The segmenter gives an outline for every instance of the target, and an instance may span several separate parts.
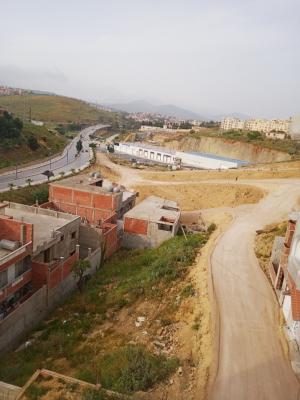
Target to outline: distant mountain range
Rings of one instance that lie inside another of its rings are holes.
[[[252,118],[248,115],[241,113],[236,112],[234,113],[222,114],[216,115],[212,115],[211,118],[213,120],[220,121],[224,118],[226,117],[233,118],[237,118],[243,120],[251,119]]]
[[[175,117],[185,119],[194,120],[192,119],[201,120],[207,120],[208,118],[200,115],[192,111],[181,108],[172,104],[156,105],[152,104],[149,102],[142,100],[130,102],[128,103],[110,104],[109,107],[114,110],[123,111],[131,113],[138,112],[152,113]]]
[[[124,111],[129,113],[140,112],[159,114],[166,116],[170,116],[182,119],[191,120],[195,120],[210,121],[208,120],[221,121],[225,117],[229,117],[238,118],[243,120],[251,118],[249,116],[238,112],[226,114],[215,114],[206,112],[204,113],[197,113],[193,111],[182,108],[172,104],[155,105],[150,102],[143,100],[131,101],[133,102],[112,104],[107,105],[110,109],[118,111]]]

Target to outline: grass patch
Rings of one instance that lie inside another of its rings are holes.
[[[75,292],[64,305],[51,314],[48,320],[41,323],[37,330],[42,332],[32,345],[18,352],[11,352],[4,356],[0,365],[0,380],[16,384],[22,386],[37,368],[52,369],[65,374],[70,373],[81,379],[96,383],[97,371],[101,370],[100,381],[104,380],[106,387],[113,388],[118,386],[119,390],[130,391],[138,387],[148,387],[155,383],[155,379],[163,379],[172,369],[173,362],[162,358],[154,359],[146,350],[139,347],[134,349],[125,347],[128,339],[122,335],[118,337],[113,348],[109,336],[90,336],[92,332],[101,328],[108,318],[107,314],[108,310],[115,310],[125,306],[134,304],[138,299],[145,298],[158,300],[164,297],[168,286],[172,285],[176,280],[184,279],[197,255],[198,249],[207,242],[209,235],[204,233],[187,236],[187,240],[182,236],[177,236],[165,242],[159,247],[155,249],[137,250],[122,250],[115,254],[93,278],[88,282],[82,293]],[[129,381],[126,376],[120,375],[120,371],[115,371],[114,380],[110,380],[109,375],[105,375],[105,371],[111,363],[116,363],[117,358],[128,359],[127,369],[128,377],[134,358],[138,359],[141,365],[145,364],[150,371],[144,381],[137,380]],[[158,363],[162,370],[161,374],[156,371]],[[64,364],[56,363],[57,360],[64,360]],[[113,359],[109,358],[108,353],[114,354]]]
[[[181,296],[182,298],[186,298],[194,296],[196,292],[195,291],[194,286],[191,284],[189,284],[187,285],[183,288],[181,292]]]
[[[115,391],[123,393],[132,393],[141,390],[146,390],[150,388],[155,384],[165,379],[177,369],[179,364],[178,360],[174,358],[168,359],[163,356],[157,356],[150,353],[147,349],[142,346],[133,346],[128,345],[120,348],[104,356],[100,362],[99,366],[101,377],[101,381],[104,388],[109,388]]]
[[[115,395],[111,394],[108,395],[105,391],[101,390],[91,389],[92,388],[88,388],[83,391],[81,399],[84,400],[120,400],[120,397]]]
[[[39,384],[35,382],[29,386],[25,393],[27,399],[30,400],[38,400],[48,392],[48,389],[45,387],[38,385]]]
[[[0,201],[8,201],[31,205],[35,204],[37,199],[40,204],[44,203],[48,201],[49,187],[47,183],[37,185],[31,186],[15,189],[0,193]]]
[[[16,165],[16,163],[20,164],[44,158],[54,154],[57,154],[63,150],[67,143],[67,141],[65,137],[54,131],[49,131],[46,126],[36,126],[29,123],[24,123],[20,136],[14,139],[4,139],[0,144],[0,168],[3,168]],[[37,147],[30,147],[29,144],[33,137]]]
[[[112,129],[116,129],[121,132],[130,129],[139,127],[139,125],[126,117],[125,113],[119,112],[113,112],[99,109],[81,100],[68,97],[53,95],[42,95],[28,94],[30,95],[0,96],[0,107],[3,107],[16,116],[24,120],[29,120],[31,111],[31,119],[35,120],[44,121],[55,125],[60,124],[69,124],[69,126],[81,124],[92,124],[101,123],[111,125]]]

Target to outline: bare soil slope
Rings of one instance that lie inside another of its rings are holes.
[[[173,200],[178,202],[182,210],[186,211],[197,210],[204,208],[212,208],[228,206],[232,207],[244,204],[250,204],[258,202],[264,195],[264,192],[260,189],[256,187],[248,185],[220,184],[185,184],[177,183],[179,184],[157,185],[137,185],[133,188],[139,192],[139,201],[140,201],[151,195],[154,195]]]

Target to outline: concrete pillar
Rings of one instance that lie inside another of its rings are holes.
[[[23,246],[26,242],[26,227],[23,223],[20,227],[20,241]]]
[[[63,279],[64,273],[63,275],[64,269],[64,257],[61,256],[60,258],[61,270],[61,281],[62,283]]]

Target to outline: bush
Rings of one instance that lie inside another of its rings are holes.
[[[12,115],[7,112],[4,112],[4,115],[0,117],[0,142],[4,139],[12,140],[17,138],[20,137],[23,126],[23,124],[21,120],[17,118],[13,118]]]
[[[207,231],[209,234],[210,234],[216,230],[216,226],[217,227],[215,223],[212,223],[208,226]]]
[[[252,131],[247,133],[247,138],[250,140],[254,140],[263,139],[263,137],[261,133],[256,131]]]
[[[184,298],[190,297],[195,295],[196,292],[192,284],[187,284],[189,285],[185,286],[181,292],[181,296]]]
[[[145,347],[128,345],[120,348],[110,353],[103,357],[99,364],[101,375],[101,382],[104,388],[108,388],[123,393],[131,393],[140,390],[147,390],[155,384],[165,379],[178,368],[178,359],[168,359],[163,356],[157,356],[150,353]]]
[[[82,400],[119,400],[120,398],[119,396],[115,396],[111,394],[109,395],[104,392],[106,391],[93,389],[92,388],[88,388],[84,390],[82,394]]]
[[[48,392],[48,389],[44,387],[40,386],[39,387],[37,383],[33,383],[26,391],[26,398],[30,400],[38,400],[44,395]]]
[[[34,136],[30,136],[27,140],[27,143],[30,149],[33,151],[37,150],[39,148],[39,144],[37,140]]]

